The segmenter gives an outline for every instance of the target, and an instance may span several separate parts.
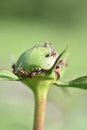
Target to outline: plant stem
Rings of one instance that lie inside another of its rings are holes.
[[[35,109],[34,122],[34,126],[33,130],[43,130],[44,128],[44,119],[45,113],[46,103],[47,93],[48,89],[44,88],[46,89],[41,89],[44,87],[39,87],[39,88],[35,90],[37,91],[34,91],[35,105]]]

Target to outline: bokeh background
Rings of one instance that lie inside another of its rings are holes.
[[[67,80],[78,77],[78,76],[87,75],[87,0],[65,0],[67,1],[61,0],[23,0],[0,0],[0,69],[5,69],[12,70],[11,65],[16,61],[18,57],[22,52],[36,44],[43,44],[47,39],[51,43],[54,48],[60,53],[66,46],[69,42],[69,49],[68,49],[71,54],[68,61],[68,67],[62,80]],[[45,130],[83,130],[87,130],[87,91],[73,88],[68,88],[68,93],[64,93],[63,89],[52,86],[49,92],[46,113],[45,126]],[[14,82],[0,81],[0,130],[32,130],[33,123],[34,107],[34,100],[32,91],[26,87],[26,86],[19,82]]]

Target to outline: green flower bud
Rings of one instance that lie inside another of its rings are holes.
[[[55,62],[55,61],[58,56],[57,51],[56,53],[53,49],[43,46],[37,46],[33,47],[33,48],[26,51],[20,56],[17,62],[16,66],[17,68],[21,66],[22,68],[23,66],[23,69],[29,72],[31,72],[35,70],[37,68],[41,68],[45,70],[47,70],[51,68]]]
[[[58,54],[55,50],[50,47],[48,43],[46,43],[42,46],[35,46],[32,48],[24,52],[19,58],[16,64],[16,65],[11,66],[13,67],[13,71],[19,78],[20,79],[25,83],[31,86],[37,85],[38,83],[43,84],[43,82],[50,85],[51,84],[55,82],[60,76],[59,73],[61,69],[59,68],[61,68],[60,63],[62,63],[62,61],[58,63],[60,64],[58,65],[59,64],[55,65],[55,67],[54,65],[57,60],[58,58]],[[53,70],[50,69],[54,66],[54,68],[53,69]]]

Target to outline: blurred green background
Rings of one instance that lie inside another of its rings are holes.
[[[0,69],[6,69],[11,70],[11,65],[16,61],[18,57],[22,52],[36,44],[43,44],[47,39],[51,43],[54,48],[60,53],[66,46],[69,42],[69,49],[68,49],[71,54],[68,61],[69,66],[68,67],[62,80],[67,80],[83,75],[87,75],[87,57],[86,59],[87,53],[87,0],[80,1],[82,0],[65,0],[67,1],[61,0],[32,0],[0,0]],[[87,91],[73,88],[68,88],[68,94],[64,93],[61,88],[58,88],[54,86],[50,90],[48,96],[45,125],[45,130],[83,130],[87,130]],[[24,85],[19,82],[7,82],[0,81],[0,130],[32,130],[33,122],[34,107],[33,94],[31,90]]]

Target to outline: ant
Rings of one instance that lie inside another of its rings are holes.
[[[22,65],[21,63],[17,69],[15,64],[12,65],[13,71],[13,73],[18,76],[22,77],[26,77],[33,78],[39,75],[43,72],[45,71],[39,67],[37,68],[33,71],[29,72],[24,70]]]
[[[21,63],[17,69],[15,64],[12,65],[13,71],[13,72],[15,75],[19,75],[23,77],[27,77],[28,76],[28,72],[24,70],[23,71],[23,67]]]
[[[63,67],[67,66],[66,60],[62,59],[61,59],[56,66],[54,70],[55,74],[57,75],[57,79],[61,78],[60,77],[60,72],[62,71]]]
[[[51,47],[50,46],[50,45],[49,41],[46,41],[43,46],[47,48]]]
[[[51,56],[55,57],[57,53],[56,52],[52,50],[52,51],[45,55],[45,57],[51,57]]]

